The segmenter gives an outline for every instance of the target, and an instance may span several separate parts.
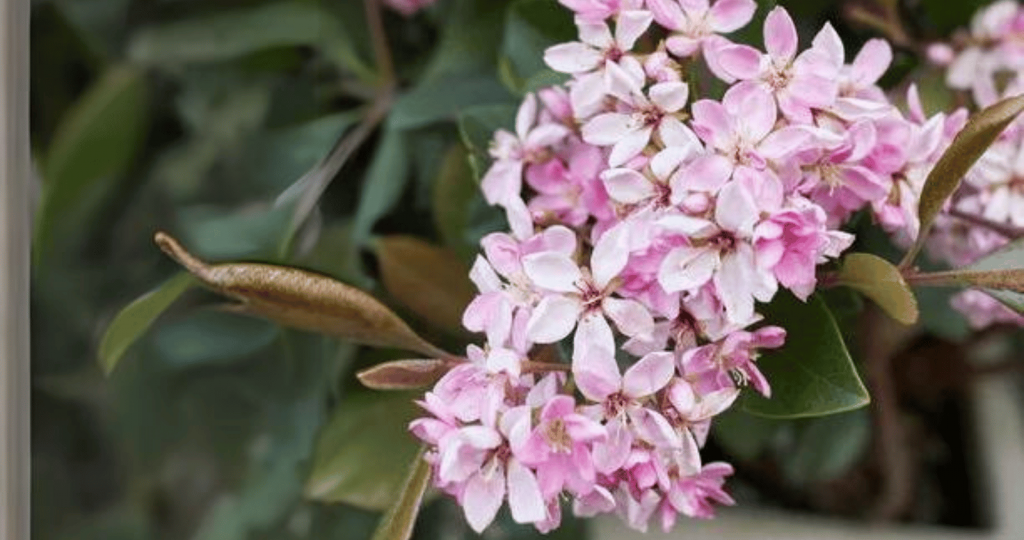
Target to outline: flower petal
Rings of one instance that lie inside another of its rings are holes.
[[[627,370],[623,376],[623,393],[635,399],[639,399],[654,394],[666,386],[671,380],[675,372],[675,355],[670,352],[654,352],[646,355]]]
[[[527,324],[526,335],[529,340],[540,344],[557,342],[569,335],[575,326],[582,308],[577,300],[558,295],[551,295],[544,298],[533,311]]]
[[[509,505],[513,519],[518,523],[532,523],[546,519],[546,509],[537,480],[533,473],[515,459],[509,459],[508,464],[508,493]]]
[[[557,252],[548,251],[531,254],[523,257],[523,267],[526,274],[534,284],[547,290],[562,292],[572,292],[577,291],[577,284],[583,279],[579,268],[567,254]]]
[[[499,474],[485,475],[479,472],[470,478],[463,493],[461,502],[466,519],[472,529],[478,533],[482,533],[493,521],[503,501],[505,494],[505,474]]]

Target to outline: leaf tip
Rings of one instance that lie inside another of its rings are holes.
[[[174,238],[168,234],[162,231],[157,231],[154,236],[154,241],[161,250],[182,266],[186,268],[189,272],[200,277],[205,276],[208,272],[209,266],[204,262],[195,257],[189,252]]]

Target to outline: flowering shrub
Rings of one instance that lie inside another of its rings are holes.
[[[1024,243],[1023,123],[1015,119],[1024,108],[1019,42],[1024,12],[1015,2],[996,3],[975,17],[971,35],[929,48],[928,59],[947,68],[949,87],[970,91],[975,105],[928,113],[914,82],[891,94],[878,85],[895,57],[888,41],[875,37],[851,52],[830,23],[807,41],[784,6],[768,10],[754,44],[733,38],[755,19],[754,0],[559,0],[542,8],[572,17],[575,39],[556,39],[533,59],[508,54],[500,76],[520,96],[510,122],[485,122],[462,110],[461,134],[479,173],[481,199],[504,215],[500,230],[482,234],[468,276],[476,290],[453,314],[429,294],[458,296],[452,276],[423,276],[448,256],[414,242],[383,240],[377,248],[383,282],[391,295],[415,298],[406,307],[429,318],[454,318],[474,339],[458,355],[423,338],[387,307],[354,287],[299,269],[258,263],[207,265],[162,232],[156,242],[201,284],[238,301],[235,309],[289,326],[338,336],[365,345],[418,352],[421,358],[375,362],[357,375],[367,388],[417,391],[415,418],[403,425],[423,446],[380,532],[382,538],[407,539],[428,481],[458,502],[469,526],[478,533],[490,527],[506,504],[512,520],[546,533],[561,526],[564,511],[580,518],[615,512],[631,527],[645,532],[652,520],[666,532],[682,517],[710,519],[718,506],[735,504],[726,487],[734,467],[701,456],[716,417],[733,408],[774,418],[820,416],[864,407],[870,399],[819,289],[843,286],[861,293],[900,323],[916,323],[919,311],[911,286],[971,287],[951,300],[975,328],[1001,323],[1024,325]],[[393,104],[374,174],[389,176],[388,161],[404,153],[398,126],[422,127],[416,100],[429,102],[449,90],[444,62]],[[368,4],[383,81],[363,121],[335,150],[340,156],[366,138],[399,93],[376,3]],[[288,234],[301,224],[323,189],[314,176],[306,175],[280,195],[276,204],[296,209]],[[898,266],[870,252],[859,232],[870,225],[907,252]],[[385,4],[407,18],[433,2],[389,0]],[[923,247],[945,267],[927,272],[915,265]],[[474,144],[474,128],[490,138],[485,154]],[[110,370],[125,349],[113,347],[104,360]],[[373,224],[362,223],[352,235],[365,241]],[[358,211],[380,217],[377,198]],[[512,8],[509,17],[517,25],[530,18]],[[191,284],[168,284],[171,299]],[[533,74],[522,67],[543,60],[544,68]],[[311,482],[314,499],[331,491]],[[456,43],[448,49],[471,55],[470,47]]]

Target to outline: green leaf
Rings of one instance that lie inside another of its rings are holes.
[[[384,516],[371,540],[407,540],[411,537],[419,510],[431,476],[431,467],[423,457],[427,448],[423,446],[414,458],[400,493],[399,497]]]
[[[389,129],[385,130],[365,180],[354,220],[353,239],[356,243],[362,245],[368,240],[370,232],[377,221],[388,213],[399,201],[408,183],[409,177],[409,163],[406,148],[405,135],[399,130]]]
[[[43,163],[44,187],[39,209],[36,216],[34,242],[38,253],[47,245],[56,226],[74,217],[84,199],[100,190],[111,189],[115,181],[130,167],[143,141],[149,119],[147,87],[142,72],[130,67],[118,66],[110,69],[77,101],[61,120]]]
[[[1024,295],[1018,292],[994,289],[981,289],[986,293],[992,296],[1011,309],[1019,313],[1024,314]]]
[[[459,111],[478,105],[511,102],[511,94],[490,74],[474,75],[453,75],[442,79],[426,80],[399,98],[394,105],[388,120],[388,127],[395,129],[413,129],[444,120],[455,119]]]
[[[196,311],[185,318],[162,326],[155,334],[155,346],[163,358],[177,367],[188,367],[196,365],[226,362],[247,356],[272,344],[278,332],[277,326],[263,320],[210,310]]]
[[[315,5],[296,1],[282,1],[249,8],[231,10],[143,28],[134,35],[128,48],[128,57],[144,64],[167,64],[204,63],[228,60],[273,47],[323,44],[331,57],[343,65],[362,73],[366,71],[343,27],[329,14]]]
[[[752,391],[745,391],[740,401],[741,408],[750,413],[772,418],[791,418],[821,416],[857,409],[868,404],[870,399],[849,354],[833,317],[822,299],[813,294],[805,304],[787,292],[780,292],[771,303],[762,309],[768,323],[782,326],[787,332],[785,345],[780,349],[765,353],[758,361],[758,366],[772,386],[772,397],[767,399]]]
[[[997,272],[1010,271],[1017,275],[1021,274],[1020,270],[1024,269],[1024,239],[1018,239],[967,267],[963,270],[974,272]],[[1020,313],[1024,313],[1024,280],[1017,279],[1017,286],[1012,290],[1005,288],[983,288],[982,290],[994,297],[1008,307]]]
[[[127,349],[149,328],[159,315],[163,312],[186,290],[197,282],[188,273],[180,273],[164,283],[158,288],[137,299],[122,310],[106,329],[99,348],[99,362],[105,373],[111,373]]]
[[[462,144],[454,144],[446,152],[436,178],[432,184],[433,217],[436,229],[446,245],[456,251],[466,260],[470,260],[476,252],[476,246],[466,243],[464,233],[469,224],[470,202],[479,196],[479,187],[474,180],[472,171],[466,158],[467,152]]]
[[[398,393],[352,393],[338,404],[330,421],[320,433],[313,459],[312,471],[306,483],[305,493],[308,498],[326,502],[341,502],[364,508],[382,510],[391,506],[401,492],[406,465],[412,463],[417,453],[418,443],[408,432],[408,424],[419,414],[412,402],[418,394],[402,392]]]
[[[963,177],[1009,124],[1024,110],[1024,95],[1005,99],[992,105],[973,115],[963,129],[959,132],[928,175],[921,193],[918,211],[920,229],[917,240],[905,259],[908,266],[922,247],[932,223],[946,201],[958,187]]]
[[[746,462],[760,457],[768,448],[781,427],[790,425],[782,421],[753,415],[733,407],[719,416],[712,423],[712,438],[732,457]]]
[[[455,0],[445,18],[442,36],[422,77],[422,81],[443,80],[453,74],[466,74],[473,73],[494,75],[494,65],[501,45],[504,17],[504,11],[496,8],[494,0]]]
[[[897,268],[881,257],[866,253],[853,253],[844,257],[842,267],[838,275],[838,283],[859,291],[871,299],[893,318],[904,324],[914,324],[918,318],[918,309],[916,299]]]
[[[183,233],[187,243],[202,257],[214,259],[234,259],[258,256],[272,256],[283,235],[291,216],[291,206],[284,206],[268,208],[262,207],[232,211],[227,211],[204,206],[181,208],[178,218],[183,227]]]
[[[518,0],[510,5],[506,19],[504,38],[502,45],[502,54],[507,59],[511,77],[523,83],[515,86],[515,90],[521,92],[529,91],[536,88],[526,88],[526,83],[542,73],[554,83],[565,78],[562,74],[552,75],[543,60],[544,51],[550,46],[574,40],[576,36],[576,30],[570,11],[555,3],[548,0]]]
[[[474,176],[477,180],[481,179],[491,161],[488,151],[496,129],[512,130],[517,108],[513,105],[487,105],[468,108],[459,115],[459,129],[462,140],[469,152],[469,162]]]
[[[871,424],[870,415],[867,409],[857,410],[804,421],[798,434],[795,448],[791,451],[783,454],[783,469],[786,477],[798,485],[805,485],[812,482],[825,482],[836,478],[847,472],[865,453],[869,445],[871,434]]]

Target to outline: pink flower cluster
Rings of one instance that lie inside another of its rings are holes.
[[[996,141],[969,172],[943,213],[937,219],[928,243],[929,253],[935,259],[955,267],[962,267],[973,263],[1008,243],[1011,238],[990,227],[981,226],[976,218],[1011,229],[1024,229],[1024,121],[1016,120]],[[952,89],[969,91],[977,107],[986,107],[1004,98],[1024,93],[1024,7],[1014,0],[1005,0],[989,5],[974,15],[969,32],[961,32],[952,42],[931,45],[928,56],[935,62],[946,67],[946,82]],[[978,329],[998,323],[1009,323],[1024,326],[1024,317],[982,292],[970,289],[953,296],[952,305],[966,316],[971,326]]]
[[[699,455],[714,417],[731,406],[744,386],[770,397],[770,385],[755,362],[763,350],[783,346],[785,330],[761,324],[756,302],[769,303],[781,286],[804,300],[816,289],[816,266],[840,255],[854,239],[838,228],[857,211],[867,211],[887,230],[911,239],[917,234],[917,198],[927,171],[964,122],[965,114],[925,116],[911,88],[909,113],[900,113],[876,84],[892,60],[888,44],[872,39],[849,63],[839,35],[827,24],[802,51],[793,20],[782,7],[770,11],[763,25],[764,49],[731,42],[725,35],[749,23],[757,5],[751,0],[559,0],[575,13],[579,40],[550,47],[544,57],[551,69],[571,75],[569,83],[526,96],[511,131],[497,132],[490,152],[494,161],[481,183],[487,202],[504,208],[512,231],[486,236],[470,276],[481,292],[464,313],[464,327],[487,335],[484,347],[470,347],[466,361],[446,374],[419,404],[430,414],[412,423],[412,432],[429,445],[436,485],[457,499],[473,529],[482,532],[507,500],[513,520],[548,531],[560,524],[561,500],[570,500],[576,516],[616,512],[632,527],[645,531],[654,516],[667,531],[679,516],[711,518],[715,504],[733,504],[722,483],[732,470],[727,463],[705,463]],[[566,347],[570,365],[536,361],[542,347]],[[703,69],[727,85],[720,99],[701,89]]]

